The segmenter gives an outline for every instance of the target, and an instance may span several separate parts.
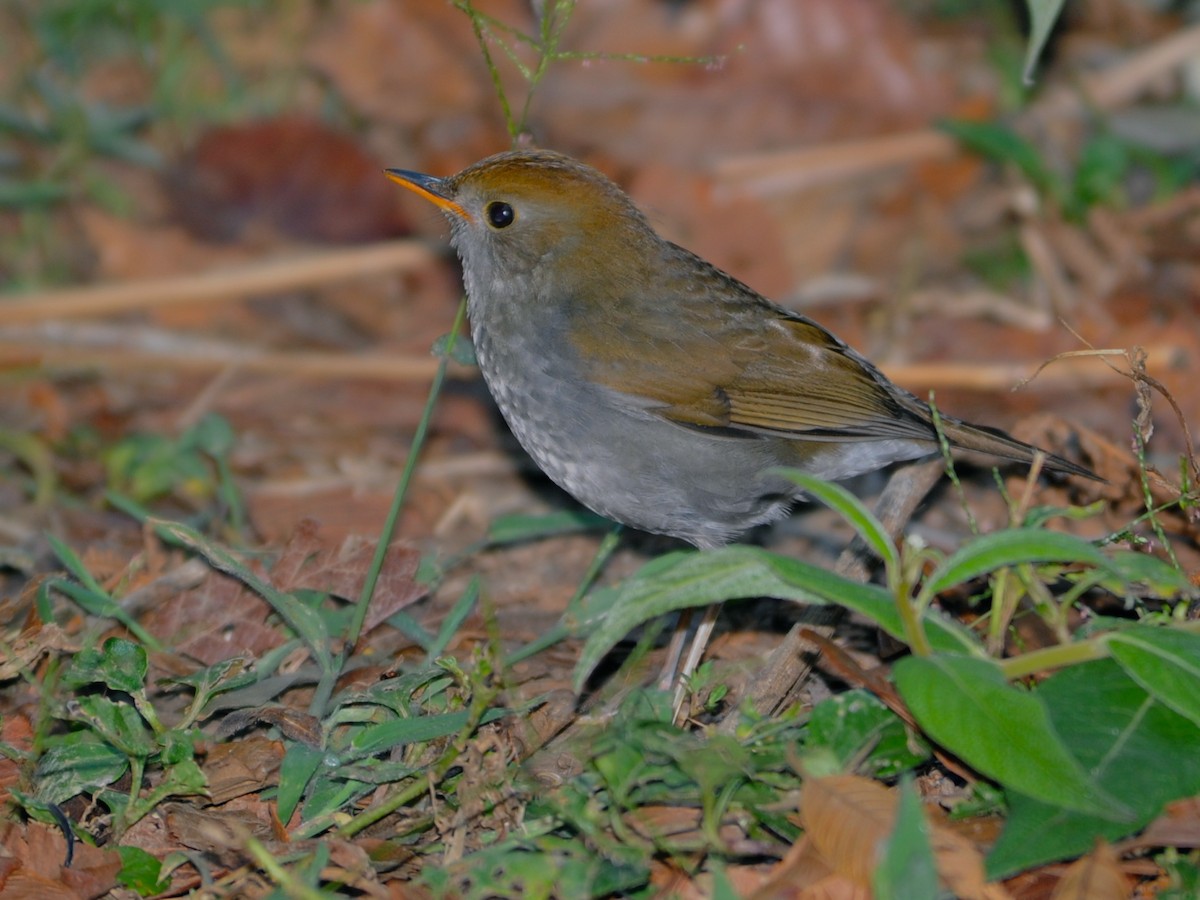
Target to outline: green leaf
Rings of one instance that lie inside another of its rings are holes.
[[[85,647],[76,654],[70,667],[63,677],[64,687],[77,688],[93,683],[103,683],[110,689],[132,694],[142,691],[148,668],[147,652],[140,645],[124,639],[114,637],[106,640],[100,649]]]
[[[441,359],[447,358],[466,367],[474,367],[478,365],[474,347],[472,342],[468,336],[461,334],[456,335],[446,334],[438,337],[433,344],[431,352],[435,356]]]
[[[284,823],[289,822],[311,779],[318,769],[325,754],[321,749],[312,747],[301,742],[296,742],[289,745],[282,760],[276,801],[278,817]]]
[[[168,683],[184,685],[192,688],[197,696],[195,707],[203,709],[211,698],[223,693],[241,688],[256,682],[258,676],[252,671],[248,671],[250,661],[244,657],[233,657],[187,675],[163,679]]]
[[[425,742],[455,734],[465,727],[471,719],[468,709],[437,715],[428,715],[405,719],[395,719],[365,728],[355,736],[344,756],[344,761],[387,751],[402,745],[418,742]],[[511,710],[494,708],[487,711],[480,719],[480,726],[512,714]]]
[[[1081,216],[1090,207],[1099,204],[1117,204],[1121,201],[1125,177],[1131,165],[1130,154],[1125,144],[1111,135],[1101,134],[1094,137],[1085,144],[1075,169],[1072,187],[1072,202],[1075,207],[1071,212]]]
[[[162,780],[155,786],[154,793],[156,797],[202,795],[208,794],[207,778],[194,759],[188,758],[166,768]]]
[[[70,737],[77,738],[49,748],[38,761],[35,772],[36,799],[47,804],[61,804],[82,793],[91,793],[96,789],[114,783],[128,771],[128,758],[111,745],[90,734],[84,733]]]
[[[125,611],[123,607],[104,592],[95,591],[86,586],[60,578],[52,578],[42,583],[39,596],[46,591],[52,590],[64,594],[91,615],[112,619],[121,623],[125,627],[146,646],[157,650],[162,648],[161,644]]]
[[[882,858],[874,874],[873,883],[875,900],[933,900],[939,896],[937,871],[930,840],[929,826],[922,809],[921,801],[912,784],[912,779],[906,777],[900,781],[896,820],[891,834],[883,850]]]
[[[95,579],[75,551],[55,536],[48,533],[45,536],[56,556],[74,578],[91,591],[107,597],[107,593]]]
[[[122,862],[122,866],[116,877],[118,882],[144,896],[165,893],[170,886],[170,879],[160,879],[162,865],[158,859],[140,847],[132,846],[116,846]]]
[[[784,468],[772,470],[797,484],[809,495],[835,510],[875,552],[884,563],[889,572],[896,571],[899,565],[899,551],[884,526],[859,498],[841,485],[815,478],[798,470]]]
[[[216,413],[210,412],[203,417],[181,437],[180,442],[182,446],[195,447],[215,458],[225,457],[232,451],[236,443],[236,437],[232,426],[226,418]]]
[[[831,755],[834,766],[828,771],[847,771],[852,765],[857,773],[882,778],[893,777],[916,766],[930,757],[929,749],[922,740],[911,734],[901,719],[869,691],[854,689],[825,699],[813,707],[805,733],[804,754],[820,752]]]
[[[1024,82],[1028,86],[1033,84],[1033,71],[1065,3],[1065,0],[1025,0],[1029,14],[1031,25],[1027,46],[1023,71]]]
[[[939,564],[922,585],[919,601],[925,603],[942,591],[1003,567],[1032,563],[1067,563],[1088,564],[1103,568],[1108,566],[1108,560],[1105,554],[1088,541],[1067,534],[1039,529],[1016,528],[1004,530],[981,536],[972,540]]]
[[[1140,551],[1123,550],[1113,552],[1108,561],[1106,571],[1097,573],[1099,585],[1119,596],[1134,594],[1140,598],[1151,596],[1166,599],[1181,597],[1196,597],[1198,592],[1184,571],[1170,562]]]
[[[69,708],[73,718],[90,726],[106,740],[123,753],[144,760],[156,752],[157,746],[145,721],[134,707],[127,703],[117,703],[102,695],[91,694],[77,697]]]
[[[491,523],[486,540],[489,545],[504,545],[556,536],[608,529],[612,527],[612,521],[583,509],[567,509],[539,515],[519,514],[500,516]]]
[[[1169,627],[1134,626],[1112,634],[1108,639],[1108,646],[1112,655],[1127,673],[1154,698],[1200,726],[1200,635]]]
[[[164,733],[160,738],[160,756],[162,764],[168,766],[177,764],[194,759],[195,753],[195,741],[194,734],[179,730],[172,730]]]
[[[1040,193],[1058,201],[1062,198],[1065,192],[1060,179],[1046,166],[1041,154],[1033,145],[1007,126],[998,123],[958,120],[944,120],[938,123],[938,127],[955,138],[968,149],[996,162],[1016,166]]]
[[[1098,836],[1113,842],[1139,830],[1160,813],[1166,803],[1200,793],[1200,727],[1152,697],[1110,658],[1063,669],[1039,685],[1037,691],[1065,745],[1104,790],[1133,811],[1129,821],[1115,821],[1112,815],[1092,815],[1058,807],[1041,794],[1008,791],[1009,818],[987,861],[988,878],[999,878],[1042,864],[1079,855],[1090,849]]]
[[[445,649],[453,639],[458,630],[474,608],[479,598],[480,584],[479,575],[472,577],[467,587],[443,622],[434,640],[428,649],[427,656],[429,662],[442,655]]]
[[[44,180],[31,180],[15,181],[7,179],[0,179],[0,209],[9,208],[17,209],[49,206],[67,198],[70,193],[66,185]]]
[[[836,604],[866,616],[895,638],[904,639],[904,629],[891,594],[877,586],[854,582],[822,568],[754,547],[736,545],[705,552],[682,551],[657,557],[613,591],[594,591],[586,600],[581,619],[568,623],[576,633],[588,635],[574,674],[575,689],[579,691],[596,664],[630,631],[655,617],[681,609],[699,607],[734,599],[768,597],[817,605]],[[980,652],[978,641],[968,630],[927,609],[921,618],[933,648],[959,652]]]
[[[1042,798],[1058,806],[1116,820],[1127,818],[1131,811],[1101,788],[1063,744],[1039,695],[1008,685],[998,664],[990,660],[941,654],[929,657],[907,657],[894,666],[894,682],[922,729],[938,743],[1005,788]]]

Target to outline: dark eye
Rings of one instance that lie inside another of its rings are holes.
[[[489,204],[485,211],[487,219],[491,226],[497,229],[505,228],[515,220],[515,213],[512,207],[508,203],[497,201]]]

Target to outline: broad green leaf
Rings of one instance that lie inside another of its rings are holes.
[[[113,746],[90,735],[79,735],[80,739],[50,747],[39,759],[35,771],[36,799],[47,804],[61,804],[82,793],[90,793],[96,789],[114,783],[128,771],[128,758]]]
[[[1134,812],[1130,821],[1114,821],[1114,815],[1093,815],[1062,808],[1047,801],[1047,796],[1008,791],[1009,818],[987,861],[988,878],[999,878],[1042,864],[1079,855],[1091,848],[1098,836],[1113,842],[1139,830],[1160,813],[1166,802],[1200,793],[1200,727],[1149,695],[1114,660],[1104,659],[1064,669],[1040,684],[1037,690],[1058,734],[1071,753],[1110,795]]]
[[[681,551],[658,557],[613,591],[595,592],[587,598],[582,620],[570,623],[576,633],[588,635],[573,677],[576,691],[580,690],[595,665],[630,631],[655,617],[686,608],[694,608],[735,599],[767,597],[815,605],[836,604],[866,616],[891,635],[903,641],[904,629],[892,597],[881,587],[852,581],[817,566],[752,547],[736,545],[706,552]],[[973,653],[980,652],[978,641],[967,630],[928,609],[921,620],[934,649]]]
[[[101,694],[88,694],[76,698],[70,708],[71,717],[88,725],[120,751],[134,757],[146,759],[156,752],[157,746],[145,721],[134,707],[127,703],[118,703]]]
[[[121,859],[122,866],[116,877],[118,882],[144,896],[156,895],[165,892],[170,886],[170,879],[160,879],[162,864],[157,858],[142,848],[133,846],[116,846]]]
[[[195,733],[178,730],[169,730],[159,737],[160,748],[160,761],[165,766],[170,766],[195,759]]]
[[[101,683],[114,690],[132,694],[143,690],[148,664],[146,651],[138,644],[124,639],[112,637],[106,640],[101,648],[85,647],[76,654],[70,667],[63,677],[64,687],[76,688],[93,683]]]
[[[1107,642],[1111,654],[1128,674],[1153,697],[1200,726],[1200,635],[1171,627],[1134,626],[1111,635]]]
[[[1127,818],[1130,811],[1100,787],[1064,745],[1039,695],[1008,685],[999,666],[991,660],[941,654],[929,657],[907,657],[894,667],[894,678],[901,695],[925,733],[980,772],[1008,789],[1039,797],[1058,806],[1113,819]]]
[[[826,698],[813,708],[805,731],[804,754],[823,753],[835,763],[835,769],[827,773],[846,771],[853,766],[856,773],[881,778],[894,777],[928,759],[930,755],[926,742],[911,734],[901,719],[870,692],[859,689],[855,689]]]
[[[165,682],[190,686],[195,692],[199,706],[202,710],[210,699],[217,695],[256,683],[258,675],[249,670],[250,660],[244,657],[233,657],[187,675],[164,679]]]
[[[809,495],[835,510],[875,552],[884,563],[890,573],[899,565],[899,552],[885,527],[860,499],[841,485],[815,478],[800,471],[785,468],[772,471],[796,483]]]
[[[207,779],[194,759],[188,758],[165,768],[162,778],[154,787],[150,798],[156,802],[170,796],[206,795],[208,791]]]
[[[1109,558],[1105,571],[1097,573],[1097,583],[1118,596],[1126,595],[1133,590],[1140,597],[1152,596],[1165,599],[1183,596],[1196,596],[1200,593],[1184,571],[1169,562],[1144,552],[1124,550],[1113,552]]]
[[[999,531],[975,538],[941,562],[922,585],[920,599],[924,603],[942,591],[1003,567],[1029,563],[1077,563],[1106,568],[1108,561],[1105,554],[1088,541],[1067,534],[1039,529],[1026,529],[1018,528]]]
[[[938,896],[938,875],[930,839],[929,826],[923,812],[920,798],[913,786],[911,778],[903,778],[899,784],[896,820],[873,879],[874,897],[878,900],[932,900]]]

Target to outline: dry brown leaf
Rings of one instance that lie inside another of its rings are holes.
[[[251,737],[240,740],[211,746],[205,758],[203,768],[211,802],[218,805],[239,796],[257,791],[275,784],[284,753],[283,742],[263,738]]]
[[[838,775],[806,779],[802,788],[799,810],[806,834],[834,871],[863,887],[870,887],[881,849],[893,830],[896,812],[896,799],[894,794],[877,782],[854,775]]]
[[[286,116],[275,119],[214,128],[203,135],[189,154],[168,177],[168,189],[173,197],[176,213],[193,233],[211,240],[232,241],[255,226],[294,238],[335,243],[363,242],[401,236],[411,230],[401,214],[397,192],[379,175],[384,165],[366,152],[355,138],[304,116]]]
[[[302,588],[324,592],[350,602],[357,601],[376,550],[377,542],[357,535],[347,535],[336,550],[328,548],[318,534],[320,527],[315,520],[305,519],[300,522],[279,559],[271,570],[271,581],[280,591],[289,592]],[[390,547],[377,581],[363,629],[364,635],[396,612],[415,602],[425,595],[426,589],[414,580],[420,560],[420,552],[410,547],[395,544]]]
[[[1010,895],[1000,884],[987,884],[983,856],[973,842],[961,835],[946,828],[933,825],[930,830],[930,838],[939,878],[959,900],[1011,900]]]
[[[267,602],[246,588],[236,579],[215,572],[196,589],[179,595],[146,612],[143,625],[166,645],[173,646],[178,653],[190,655],[207,666],[240,655],[255,659],[285,641],[280,631],[266,623],[273,611]]]
[[[1050,900],[1128,900],[1131,896],[1132,887],[1120,869],[1119,860],[1111,846],[1105,842],[1100,842],[1092,852],[1071,864],[1054,890]]]
[[[897,793],[872,780],[852,775],[839,775],[806,780],[801,792],[800,813],[808,837],[834,872],[865,888],[870,888],[881,850],[894,828]],[[969,840],[949,830],[930,824],[930,839],[939,877],[961,900],[1006,900],[1009,895],[1001,886],[986,883],[982,855]]]
[[[119,854],[76,841],[71,865],[66,867],[67,842],[60,829],[35,822],[24,824],[9,822],[0,825],[0,895],[6,899],[29,900],[98,898],[116,886],[115,878],[122,865]]]
[[[220,807],[199,808],[189,803],[167,803],[160,806],[159,811],[166,824],[169,835],[176,844],[211,854],[226,866],[235,866],[243,863],[247,836],[252,836],[274,847],[276,836],[276,830],[271,811],[267,804],[256,799],[238,798]]]
[[[798,900],[872,900],[873,894],[871,890],[857,884],[850,879],[836,874],[831,874],[817,883],[806,888],[791,896]]]
[[[259,723],[269,724],[277,728],[288,738],[302,742],[313,748],[319,748],[323,741],[323,733],[320,720],[313,716],[300,710],[282,706],[271,706],[237,710],[223,717],[218,727],[218,735],[228,736]]]
[[[1170,803],[1159,816],[1150,823],[1138,836],[1127,841],[1121,842],[1120,847],[1126,852],[1136,849],[1158,847],[1200,847],[1200,797],[1193,797]]]
[[[41,656],[51,651],[76,652],[79,648],[77,642],[72,640],[56,625],[51,623],[30,628],[19,634],[7,634],[0,642],[0,680],[6,680],[17,677],[24,671],[28,671]]]

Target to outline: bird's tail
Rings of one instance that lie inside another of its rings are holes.
[[[1041,453],[1044,457],[1044,467],[1049,470],[1080,476],[1099,481],[1104,480],[1090,470],[1057,455],[1018,440],[997,429],[971,424],[942,416],[941,429],[952,446],[972,451],[977,451],[1005,459],[1031,464],[1036,454]]]

